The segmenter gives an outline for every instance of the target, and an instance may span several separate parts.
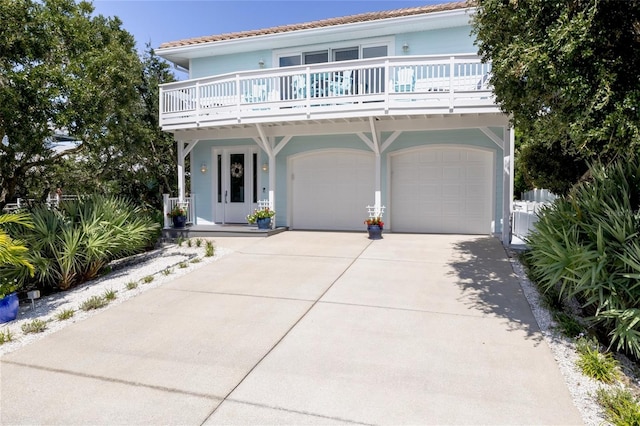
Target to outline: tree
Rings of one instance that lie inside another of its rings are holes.
[[[141,57],[141,66],[135,80],[130,81],[135,89],[136,97],[127,107],[114,111],[114,119],[109,121],[100,141],[89,152],[70,155],[64,166],[57,169],[55,173],[55,179],[64,183],[67,191],[73,193],[97,192],[107,194],[124,196],[157,209],[162,207],[162,194],[175,192],[177,188],[177,178],[175,145],[172,135],[162,131],[159,125],[159,84],[176,80],[168,64],[158,57],[149,45]]]
[[[117,120],[126,115],[130,105],[137,99],[136,87],[130,82],[138,80],[141,70],[132,35],[120,28],[121,22],[116,18],[92,17],[93,8],[90,3],[70,0],[5,0],[0,3],[0,44],[3,48],[0,58],[0,137],[6,136],[7,144],[0,144],[0,207],[17,195],[26,193],[26,184],[34,179],[41,185],[43,195],[55,184],[47,181],[55,165],[63,164],[63,156],[52,151],[50,145],[52,133],[56,130],[63,130],[82,143],[71,151],[88,157],[93,152],[104,150],[106,130],[119,126]]]
[[[637,156],[640,145],[640,80],[637,76],[640,63],[640,0],[573,0],[553,2],[542,0],[513,1],[493,0],[477,0],[478,8],[473,27],[480,53],[484,61],[492,62],[492,82],[497,100],[504,112],[511,115],[515,126],[524,134],[532,159],[543,154],[564,166],[568,160],[571,168],[577,167],[580,172],[554,177],[563,180],[556,186],[566,188],[588,169],[587,164],[598,159],[606,162],[629,155]],[[533,171],[539,176],[545,174],[544,167]],[[536,164],[526,162],[525,168],[537,168]],[[540,161],[538,165],[549,166]]]

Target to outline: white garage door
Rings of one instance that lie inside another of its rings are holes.
[[[425,148],[391,156],[391,210],[392,230],[398,232],[485,234],[491,233],[493,195],[493,154],[488,151],[457,147],[425,147]]]
[[[322,152],[301,156],[294,159],[291,166],[292,204],[291,228],[296,229],[327,230],[364,230],[363,221],[367,214],[366,206],[372,204],[374,199],[374,182],[375,174],[373,153],[344,151],[340,152]]]

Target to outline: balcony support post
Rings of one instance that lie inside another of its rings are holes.
[[[177,143],[177,164],[178,186],[178,194],[179,202],[183,202],[185,197],[185,173],[184,169],[185,161],[185,157],[184,150],[185,142],[178,140]]]
[[[511,220],[514,186],[514,169],[513,158],[515,134],[513,127],[505,127],[504,131],[503,168],[503,191],[502,226],[502,239],[503,245],[508,246],[510,243]]]

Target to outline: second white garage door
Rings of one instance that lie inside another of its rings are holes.
[[[367,214],[366,206],[372,204],[374,199],[374,180],[375,176],[374,157],[372,153],[353,151],[335,151],[308,154],[294,158],[291,162],[290,183],[292,187],[291,196],[292,210],[291,229],[330,230],[364,230],[363,221]]]
[[[494,195],[493,187],[494,155],[489,151],[463,147],[427,147],[391,156],[391,209],[392,230],[396,232],[483,234],[489,234],[491,229]]]

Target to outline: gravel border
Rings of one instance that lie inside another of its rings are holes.
[[[11,332],[12,340],[0,345],[0,356],[14,351],[74,323],[81,321],[140,294],[217,260],[233,251],[215,246],[214,256],[205,257],[205,240],[203,237],[201,247],[188,247],[185,242],[180,246],[173,244],[165,244],[155,250],[110,263],[112,271],[103,277],[90,281],[70,290],[54,294],[35,300],[33,305],[28,301],[21,300],[17,319],[0,325],[0,333]],[[116,298],[105,307],[100,309],[85,311],[78,309],[81,303],[93,296],[102,296],[105,291],[116,291]],[[47,327],[43,332],[23,334],[21,326],[36,319],[47,322]],[[67,309],[75,310],[72,318],[60,321],[55,317],[59,313]],[[131,282],[137,282],[137,288],[129,290],[126,285]],[[146,284],[142,279],[152,275],[154,280]],[[196,263],[191,262],[196,258],[200,260]],[[170,269],[168,275],[162,272]]]

